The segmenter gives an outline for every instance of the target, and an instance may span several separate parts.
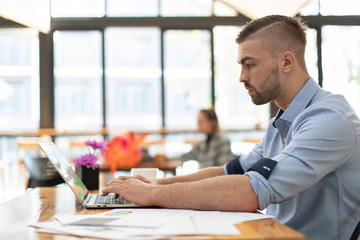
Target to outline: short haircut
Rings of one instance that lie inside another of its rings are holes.
[[[274,57],[283,52],[284,51],[292,51],[300,65],[305,68],[305,62],[304,58],[306,43],[306,34],[307,26],[300,17],[292,17],[277,15],[270,15],[265,17],[253,20],[247,23],[237,36],[236,43],[240,44],[247,40],[255,39],[260,39],[265,47]]]

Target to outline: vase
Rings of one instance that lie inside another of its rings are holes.
[[[90,168],[85,167],[87,166],[76,166],[75,169],[75,171],[77,175],[83,182],[89,191],[90,190],[98,190],[99,188],[99,168],[94,168],[96,169]]]

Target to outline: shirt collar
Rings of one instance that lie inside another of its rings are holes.
[[[311,77],[299,92],[292,101],[286,110],[284,111],[281,109],[279,110],[275,119],[272,126],[276,127],[275,124],[276,120],[280,118],[285,121],[289,122],[293,122],[296,117],[308,106],[311,100],[315,95],[316,93],[320,88],[320,87]]]

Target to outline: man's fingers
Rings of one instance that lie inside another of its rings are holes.
[[[149,183],[150,183],[150,180],[146,178],[141,175],[137,175],[133,177],[135,178],[133,179],[138,179],[142,181],[142,182]]]

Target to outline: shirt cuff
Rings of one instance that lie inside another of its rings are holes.
[[[238,156],[234,158],[225,165],[227,175],[228,174],[244,174],[244,171],[240,163],[240,156]]]
[[[271,202],[271,196],[273,195],[273,191],[269,183],[262,175],[257,172],[253,171],[252,171],[244,173],[250,177],[250,183],[254,191],[258,197],[259,210],[262,210],[266,208]]]

